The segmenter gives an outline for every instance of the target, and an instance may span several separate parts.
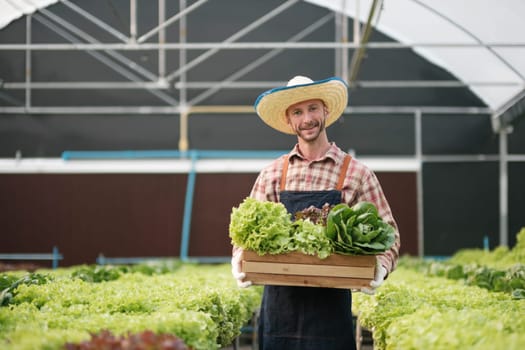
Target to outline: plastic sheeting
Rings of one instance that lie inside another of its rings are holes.
[[[34,12],[38,9],[46,7],[57,2],[57,0],[0,0],[0,29],[8,25],[8,24],[24,15],[30,14]]]
[[[493,110],[497,111],[525,89],[525,22],[522,17],[525,12],[525,0],[384,0],[382,9],[372,23],[380,31],[401,43],[413,46],[413,50],[430,61],[444,68],[463,82]],[[311,3],[344,13],[353,18],[358,18],[362,23],[366,23],[373,0],[305,0]]]

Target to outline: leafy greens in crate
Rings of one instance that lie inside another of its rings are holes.
[[[349,255],[368,255],[375,254],[388,250],[395,241],[395,229],[380,218],[374,205],[368,202],[361,202],[351,207],[345,204],[339,204],[333,207],[325,206],[319,209],[313,207],[307,208],[294,214],[294,221],[282,203],[262,201],[247,197],[238,207],[232,209],[229,231],[231,240],[233,244],[247,250],[252,250],[260,255],[271,254],[278,254],[296,251],[309,255],[317,255],[323,259],[334,253]]]

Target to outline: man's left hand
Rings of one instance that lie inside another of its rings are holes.
[[[375,294],[375,291],[383,282],[387,273],[387,271],[385,267],[384,267],[379,263],[378,263],[376,268],[374,280],[373,279],[370,283],[370,289],[369,287],[365,287],[361,288],[361,292],[371,295]]]

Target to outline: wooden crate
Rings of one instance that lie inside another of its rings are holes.
[[[369,287],[370,282],[374,279],[376,263],[376,257],[372,255],[352,256],[334,254],[325,259],[321,259],[316,256],[311,256],[295,252],[285,254],[260,256],[252,251],[243,251],[241,271],[246,273],[246,280],[258,285],[275,285],[321,287],[352,289],[359,289],[363,287]]]

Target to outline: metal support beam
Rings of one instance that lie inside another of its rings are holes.
[[[360,10],[360,0],[355,0],[355,12],[356,16],[353,20],[353,44],[357,46],[358,48],[361,44],[361,27],[359,18]]]
[[[258,58],[245,67],[241,68],[235,73],[221,81],[178,82],[174,84],[174,89],[215,89],[219,87],[222,89],[237,89],[270,88],[286,84],[286,81],[234,81],[238,79],[283,51],[283,49],[275,49]],[[53,89],[169,89],[170,85],[159,76],[159,81],[116,82],[114,81],[83,81],[79,82],[57,81],[47,81],[31,82],[31,88],[44,90]],[[459,88],[471,86],[480,86],[503,87],[522,86],[521,83],[509,81],[488,82],[478,81],[465,82],[452,80],[428,81],[411,81],[407,80],[403,81],[394,80],[384,81],[358,81],[355,82],[355,86],[368,89],[379,88]],[[15,90],[26,89],[28,85],[24,82],[2,82],[1,89],[8,90]],[[321,26],[331,19],[332,15],[327,15],[314,24]],[[315,27],[309,27],[309,32],[300,32],[307,36]]]
[[[32,103],[31,102],[32,99],[31,94],[32,69],[32,52],[28,49],[25,53],[25,108],[27,109],[31,108]],[[29,44],[32,42],[32,20],[33,16],[29,14],[26,18],[26,43]]]
[[[289,0],[287,1],[265,15],[261,17],[236,33],[223,41],[222,44],[228,45],[239,39],[250,32],[254,30],[264,23],[271,19],[291,6],[298,2],[298,0]],[[170,81],[178,77],[182,74],[186,72],[200,63],[212,56],[220,50],[220,48],[213,48],[197,57],[185,65],[181,67],[177,70],[168,75],[167,78]]]
[[[493,131],[497,133],[511,126],[518,120],[525,117],[525,85],[522,91],[516,95],[497,111],[493,115],[492,119],[492,123]]]
[[[86,50],[86,53],[92,56],[118,73],[132,81],[141,81],[143,80],[128,69],[131,69],[152,80],[157,80],[157,76],[141,67],[131,60],[119,53],[111,50],[107,50],[106,53],[113,58],[127,66],[127,68],[121,66],[104,55],[98,51]],[[67,40],[74,43],[78,42],[78,39],[69,33],[58,27],[49,20],[51,20],[69,30],[74,34],[90,42],[98,42],[97,40],[61,18],[44,9],[41,11],[47,18],[40,15],[34,15],[34,18]],[[179,103],[169,95],[157,90],[147,90],[163,101],[171,105],[175,105]]]
[[[159,81],[165,82],[166,66],[166,51],[163,47],[159,47],[158,52],[158,73]],[[158,0],[158,19],[159,25],[165,22],[165,17],[166,7],[165,0]],[[166,32],[164,27],[159,32],[158,42],[160,46],[166,42]]]
[[[199,7],[203,4],[209,0],[201,0],[188,7],[181,5],[180,12],[173,16],[169,19],[158,24],[159,25],[140,37],[137,41],[138,43],[142,43],[155,34],[173,23],[178,20],[185,17],[188,14]]]
[[[379,11],[381,11],[381,6],[382,0],[373,0],[369,13],[367,21],[364,32],[360,40],[360,44],[358,48],[354,53],[350,64],[350,68],[348,82],[351,87],[355,87],[353,83],[357,80],[357,76],[360,68],[361,62],[365,54],[367,48],[364,44],[368,43],[373,27],[372,23],[377,15],[378,7],[379,5]]]
[[[75,35],[79,38],[89,43],[96,44],[101,44],[101,42],[81,29],[70,22],[55,14],[43,8],[40,12],[41,12],[49,19],[55,23],[60,25],[71,33]],[[130,70],[134,71],[147,79],[154,81],[157,80],[157,76],[120,53],[114,50],[108,50],[104,52],[117,61],[123,64]],[[76,44],[78,41],[78,39],[69,40]]]
[[[471,86],[494,86],[502,87],[521,86],[521,83],[508,81],[490,82],[475,81],[469,82],[465,82],[452,80],[430,81],[400,81],[393,80],[389,81],[356,81],[354,85],[364,88],[459,88]],[[151,82],[147,81],[129,82],[99,81],[66,82],[52,81],[47,82],[43,81],[35,82],[30,83],[33,89],[168,89],[170,86],[160,78],[159,81]],[[219,85],[221,88],[238,89],[269,88],[281,85],[287,82],[281,81],[233,81],[233,75],[222,81],[204,81],[180,83],[180,81],[174,84],[175,89],[212,89]],[[276,49],[262,56],[247,66],[240,69],[245,74],[253,69],[254,62],[258,62],[257,66],[267,61],[282,51],[282,49]],[[25,82],[2,82],[2,89],[9,90],[26,89],[27,85]],[[329,20],[330,14],[322,19]],[[315,22],[321,25],[325,23]]]
[[[130,39],[125,35],[106,23],[101,20],[87,11],[83,9],[79,6],[67,0],[63,0],[60,2],[78,14],[85,18],[116,38],[125,43],[127,43]]]
[[[390,49],[437,48],[476,48],[486,46],[475,43],[453,43],[449,42],[433,43],[422,42],[409,44],[396,42],[370,42],[361,44],[337,42],[328,42],[324,41],[318,42],[313,41],[292,43],[282,42],[223,42],[166,43],[161,45],[157,43],[125,44],[123,43],[77,43],[73,44],[61,43],[31,44],[29,48],[34,50],[45,51],[103,50],[142,51],[158,50],[161,47],[167,50],[178,50],[182,48],[194,50],[216,49],[229,50],[253,50],[283,48],[288,49],[330,49],[341,48],[356,49],[360,47],[366,47],[366,49]],[[525,48],[525,42],[516,42],[512,43],[502,42],[494,42],[489,44],[496,48],[508,49]],[[0,50],[21,51],[28,49],[28,44],[0,44]]]
[[[188,118],[189,114],[188,111],[182,111],[180,114],[180,131],[178,147],[180,151],[184,152],[188,150],[189,149],[188,134]]]
[[[133,44],[137,42],[136,37],[137,39],[137,5],[136,0],[130,0],[130,38],[129,43]]]
[[[334,40],[335,42],[346,43],[348,42],[348,17],[346,14],[346,10],[347,0],[341,0],[341,8],[337,13],[335,19],[335,27]],[[335,48],[335,75],[341,77],[344,81],[348,81],[348,48]]]
[[[349,52],[348,48],[341,48],[341,72],[340,77],[346,82],[348,82],[349,76],[348,77],[349,67]],[[348,16],[344,15],[341,19],[342,23],[341,24],[341,30],[342,34],[341,43],[345,44],[349,42],[348,33],[348,24],[349,20]],[[347,0],[343,0],[342,9],[343,13],[346,13],[346,6]]]
[[[508,246],[508,162],[507,157],[508,153],[507,144],[507,134],[509,131],[505,128],[501,128],[499,132],[499,174],[500,178],[499,187],[499,212],[499,245],[504,246]]]
[[[423,177],[423,159],[422,142],[423,138],[422,131],[422,114],[421,110],[416,110],[414,114],[415,142],[415,157],[419,165],[419,169],[416,174],[417,206],[418,248],[418,254],[421,258],[425,255],[424,248],[424,199],[423,192],[424,194]]]
[[[188,107],[179,105],[175,106],[111,106],[101,107],[93,106],[89,107],[81,106],[69,107],[61,106],[39,107],[32,107],[28,110],[23,107],[0,107],[0,113],[11,114],[67,114],[71,115],[94,114],[135,114],[139,115],[150,114],[176,114],[184,112]],[[388,114],[393,117],[400,115],[412,114],[419,109],[424,113],[435,114],[451,114],[464,115],[465,118],[471,115],[490,114],[491,110],[487,108],[471,107],[437,107],[415,106],[399,107],[401,106],[360,106],[358,107],[347,107],[344,113],[361,114]],[[215,107],[217,111],[226,111],[233,106],[223,105],[199,107]],[[253,105],[242,106],[253,110]],[[192,106],[192,110],[199,106]],[[230,113],[228,112],[216,112],[219,113]]]
[[[180,94],[179,98],[182,106],[182,112],[180,113],[179,150],[183,152],[187,152],[189,148],[189,140],[188,133],[189,124],[188,126],[189,111],[187,105],[187,89],[183,86],[180,90]],[[187,26],[186,15],[181,15],[179,23],[179,42],[186,43],[187,39]],[[187,62],[187,54],[186,49],[181,49],[179,52],[179,67],[184,67]],[[186,7],[186,0],[179,0],[179,5],[181,13],[185,13]],[[186,84],[187,80],[186,72],[182,72],[179,78],[182,84]],[[169,82],[169,76],[164,79]]]
[[[215,82],[207,85],[208,90],[193,98],[189,103],[191,105],[196,105],[223,88],[242,86],[247,82],[233,82],[236,80],[247,74],[279,54],[284,50],[282,49],[274,49],[269,52],[261,56],[246,66],[238,70],[234,73],[227,77],[221,82]],[[287,42],[295,42],[301,40],[325,24],[333,18],[333,13],[329,13],[320,19],[310,25],[297,34],[291,37]],[[248,88],[262,88],[263,84],[260,82],[252,82]],[[276,86],[280,86],[285,85],[285,82],[273,82],[265,86],[272,88]],[[185,85],[190,88],[193,83],[190,83]],[[178,88],[181,86],[176,83],[176,87]]]

